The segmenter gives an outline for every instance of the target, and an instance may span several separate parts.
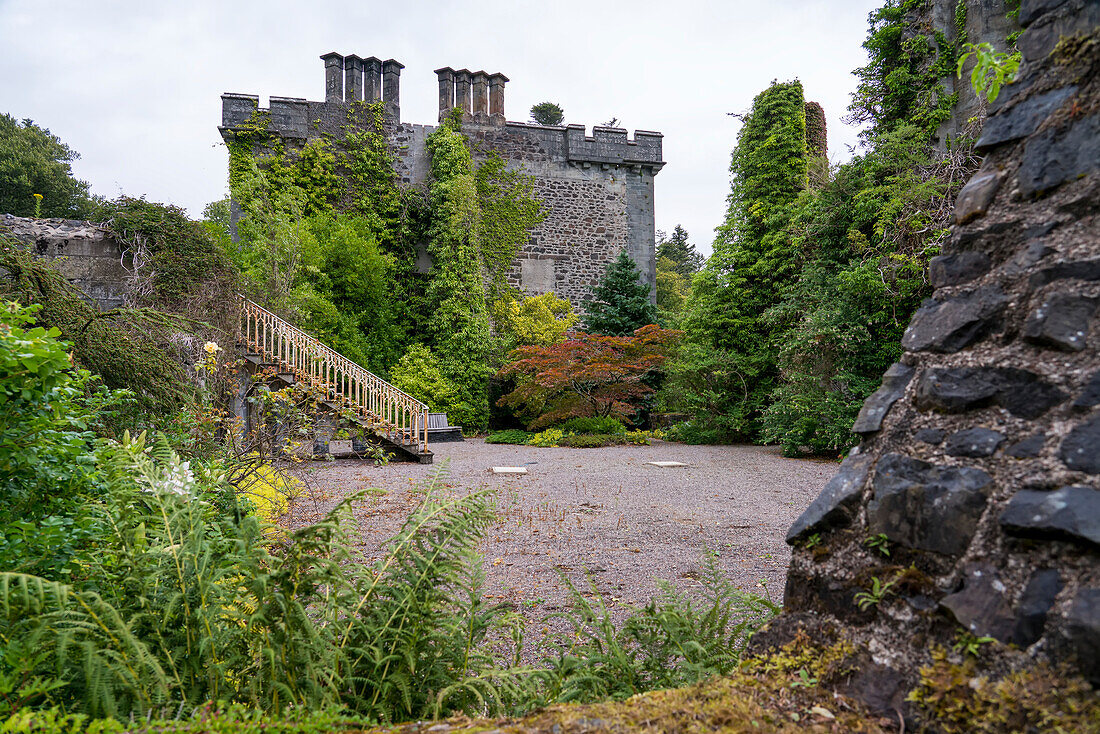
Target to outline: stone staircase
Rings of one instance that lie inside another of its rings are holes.
[[[358,365],[244,296],[238,296],[241,315],[238,343],[249,363],[275,372],[280,380],[287,383],[305,383],[322,396],[321,403],[334,414],[355,421],[402,457],[426,464],[432,463],[433,454],[428,448],[429,421],[428,406]]]

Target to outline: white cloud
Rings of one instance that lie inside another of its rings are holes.
[[[802,79],[808,98],[822,103],[828,118],[830,155],[845,160],[858,131],[841,124],[855,80],[850,71],[866,62],[861,46],[874,0],[781,0],[770,2],[501,2],[310,3],[195,0],[191,2],[0,0],[0,110],[50,128],[83,156],[73,169],[101,195],[127,194],[182,205],[197,217],[206,203],[226,195],[226,155],[217,132],[222,91],[315,99],[323,97],[322,53],[332,50],[404,62],[401,95],[403,120],[430,124],[436,117],[435,67],[480,68],[509,75],[505,107],[510,120],[525,120],[531,104],[550,99],[565,107],[567,121],[591,126],[617,116],[626,128],[663,131],[667,165],[656,182],[657,225],[668,231],[681,222],[697,245],[709,252],[713,229],[722,221],[729,186],[728,161],[739,123],[726,113],[744,111],[771,80]]]

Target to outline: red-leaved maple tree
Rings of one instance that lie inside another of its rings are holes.
[[[653,388],[646,384],[645,379],[664,364],[681,332],[648,324],[636,330],[633,336],[606,336],[581,333],[561,343],[546,347],[528,346],[517,348],[511,355],[518,358],[501,369],[499,376],[516,380],[516,388],[499,399],[498,404],[534,417],[528,428],[537,429],[574,417],[611,417],[623,419],[633,414],[640,399],[653,392]]]

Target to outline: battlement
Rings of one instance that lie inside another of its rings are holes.
[[[627,129],[601,126],[594,126],[590,137],[585,135],[585,126],[578,124],[572,124],[565,127],[566,155],[568,160],[573,161],[621,165],[644,164],[651,166],[660,166],[664,163],[662,159],[663,135],[659,132],[635,130],[633,140],[628,139]]]

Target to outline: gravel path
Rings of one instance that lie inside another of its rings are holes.
[[[464,442],[433,445],[436,464],[430,467],[397,462],[384,467],[351,460],[309,464],[296,471],[310,486],[309,495],[294,502],[288,520],[293,527],[317,520],[351,492],[368,488],[383,490],[355,508],[365,552],[375,557],[419,498],[410,488],[433,472],[445,467],[447,484],[459,492],[485,486],[496,489],[501,521],[491,528],[482,546],[487,574],[486,596],[511,603],[530,621],[560,610],[568,596],[558,572],[584,586],[586,570],[605,593],[617,617],[625,613],[629,604],[642,605],[655,594],[654,579],[666,579],[689,591],[704,550],[717,551],[719,566],[738,587],[780,601],[790,552],[783,540],[786,530],[836,470],[833,462],[785,459],[773,448],[749,446],[693,446],[655,441],[653,445],[579,449],[485,444],[481,439],[469,439]],[[491,475],[489,466],[526,466],[530,474],[515,476]],[[689,466],[678,468],[657,468],[648,461],[679,461]]]

